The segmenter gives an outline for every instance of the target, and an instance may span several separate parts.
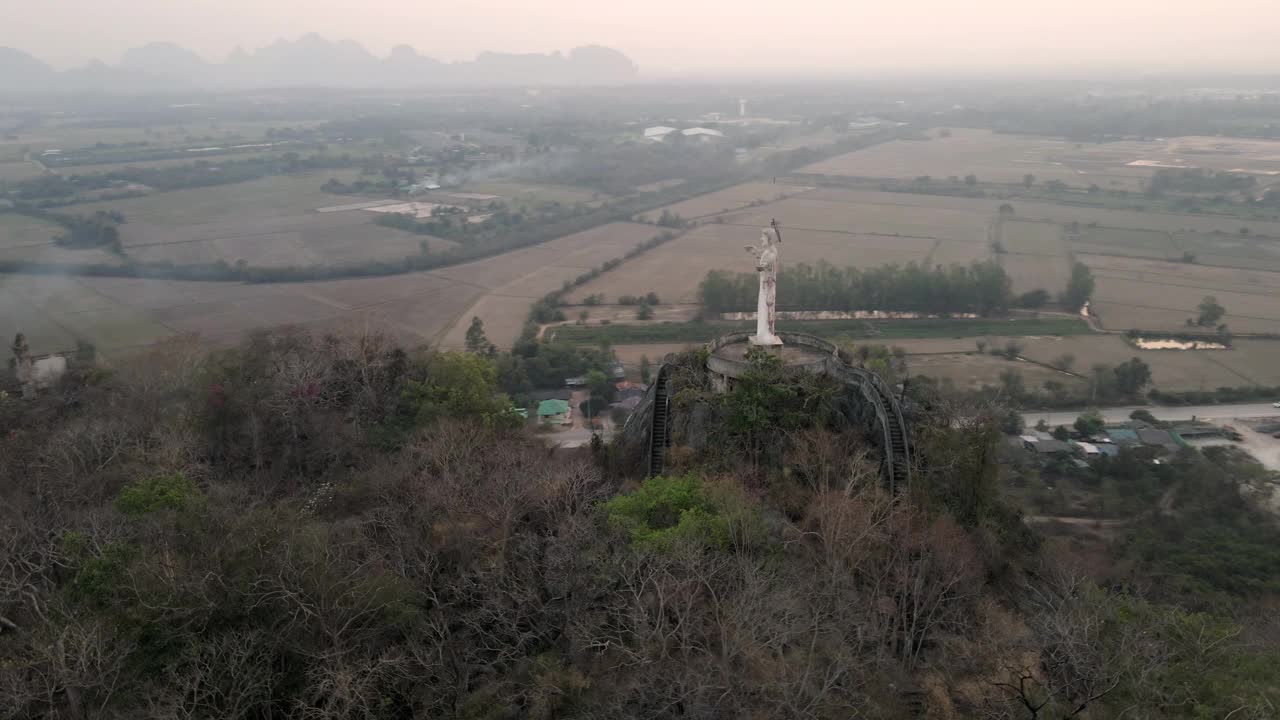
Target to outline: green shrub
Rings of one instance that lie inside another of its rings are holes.
[[[679,477],[659,477],[648,479],[637,491],[615,497],[604,505],[610,523],[628,530],[634,546],[664,552],[683,542],[694,542],[720,549],[756,545],[762,542],[765,531],[763,520],[736,487],[725,484],[708,484],[696,476],[687,475]]]
[[[171,475],[162,475],[132,482],[120,491],[116,499],[116,508],[126,515],[136,517],[160,510],[181,510],[201,501],[203,496],[195,484],[181,473],[175,473]]]

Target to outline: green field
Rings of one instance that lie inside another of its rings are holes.
[[[1090,334],[1091,330],[1083,321],[1075,318],[957,319],[787,321],[782,329],[828,337],[846,335],[855,338],[871,338],[887,340],[903,338],[936,338],[996,336],[1061,336]],[[548,330],[547,334],[557,340],[584,344],[606,342],[612,344],[684,343],[708,342],[723,334],[754,329],[754,322],[747,321],[738,323],[708,322],[597,325],[593,326],[567,325]]]
[[[360,177],[357,170],[326,170],[312,173],[269,177],[239,183],[158,193],[144,197],[75,205],[75,213],[86,215],[98,210],[116,210],[124,213],[128,221],[160,224],[187,225],[274,217],[308,212],[320,207],[355,201],[322,191],[321,186],[331,177],[346,182]]]
[[[494,181],[492,182],[469,183],[461,190],[464,192],[496,195],[513,205],[532,203],[556,202],[568,205],[596,200],[607,200],[609,195],[584,188],[550,184],[538,184],[509,181]]]

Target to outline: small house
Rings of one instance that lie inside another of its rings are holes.
[[[1118,445],[1136,445],[1141,444],[1137,431],[1129,428],[1109,428],[1105,431],[1112,442]]]
[[[1112,457],[1118,456],[1121,448],[1113,443],[1104,443],[1096,445],[1101,456]]]
[[[1101,453],[1098,446],[1089,442],[1077,441],[1072,443],[1082,455],[1088,459],[1099,457]]]
[[[1176,452],[1181,445],[1169,431],[1155,428],[1140,429],[1136,431],[1140,443],[1145,446],[1158,447],[1170,452]]]
[[[570,403],[564,400],[553,399],[541,401],[538,406],[537,413],[540,422],[553,425],[558,424],[564,425],[572,423]]]
[[[1037,455],[1045,456],[1052,455],[1068,455],[1072,454],[1072,447],[1066,443],[1058,440],[1051,439],[1049,440],[1042,440],[1033,444],[1031,448]]]

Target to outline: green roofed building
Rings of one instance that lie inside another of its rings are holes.
[[[570,405],[568,401],[557,399],[544,400],[539,403],[537,413],[540,421],[551,424],[566,424],[571,421],[570,414]]]

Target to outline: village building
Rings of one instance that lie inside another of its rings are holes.
[[[538,405],[537,413],[540,423],[552,425],[566,425],[572,423],[571,406],[568,401],[555,399],[541,401]]]

